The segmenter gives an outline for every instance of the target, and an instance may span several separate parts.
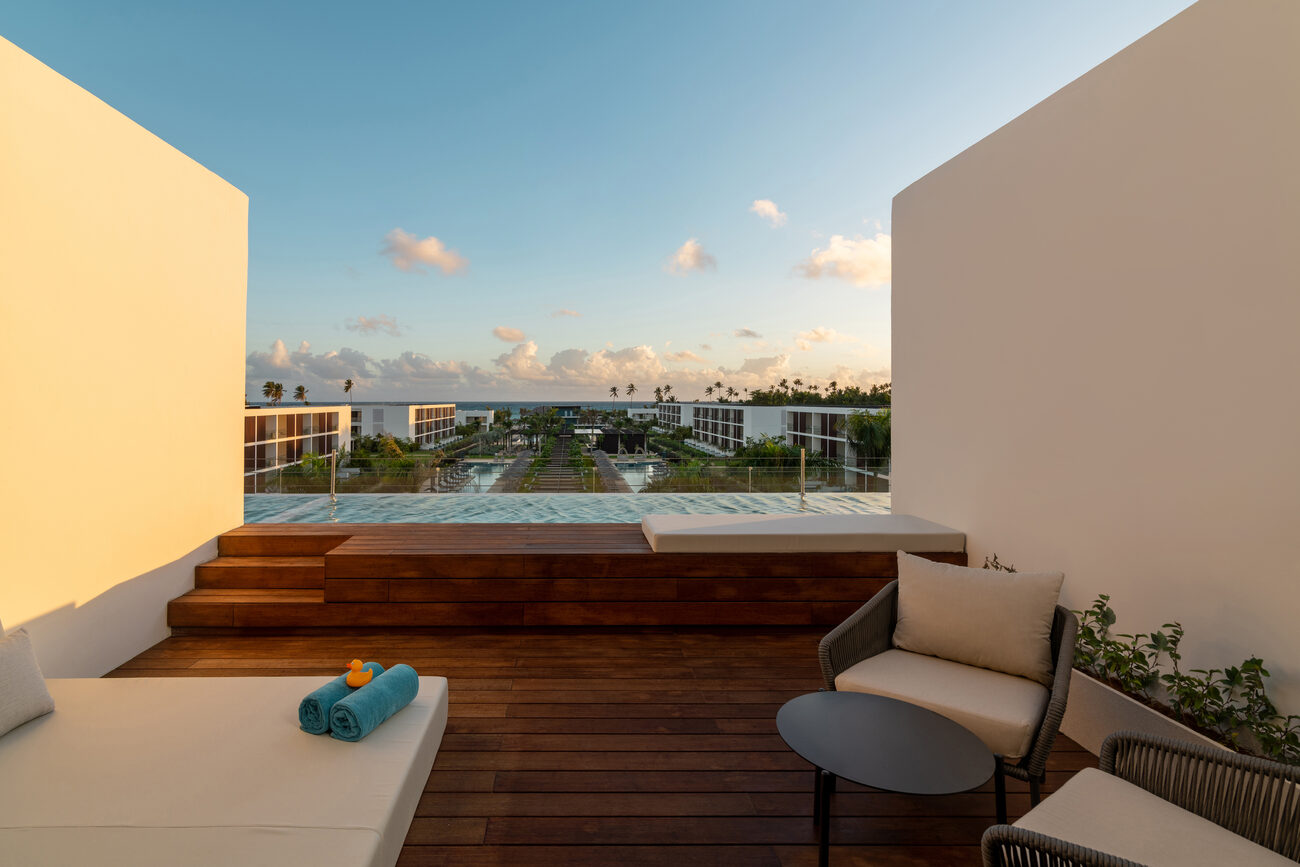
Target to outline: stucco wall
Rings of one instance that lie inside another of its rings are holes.
[[[193,586],[193,563],[213,555],[216,535],[241,523],[242,414],[246,286],[247,196],[9,42],[0,39],[0,361],[7,421],[0,429],[4,482],[0,505],[0,614],[7,629],[27,625],[48,676],[97,676],[165,636],[165,602]]]
[[[894,508],[965,530],[975,564],[990,550],[1021,568],[1060,568],[1066,572],[1065,601],[1078,609],[1100,593],[1111,593],[1122,631],[1145,631],[1179,619],[1188,631],[1186,667],[1234,665],[1250,653],[1265,657],[1280,705],[1300,713],[1300,256],[1300,4],[1290,0],[1204,0],[902,191],[893,201]]]

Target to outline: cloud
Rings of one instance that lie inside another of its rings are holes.
[[[494,336],[503,341],[511,343],[518,343],[522,342],[526,339],[524,332],[516,328],[501,326],[497,326],[492,332]]]
[[[733,331],[733,336],[739,338],[757,339],[762,337],[761,334],[749,328],[740,328]]]
[[[809,331],[799,332],[796,336],[796,345],[802,351],[810,351],[812,343],[828,343],[853,342],[854,338],[838,332],[831,328],[818,327]]]
[[[695,271],[716,270],[716,261],[714,257],[704,251],[697,239],[691,238],[676,250],[666,267],[669,272],[677,274],[683,274]]]
[[[443,241],[434,236],[430,236],[421,240],[399,228],[395,228],[385,236],[385,246],[380,254],[389,257],[395,267],[404,272],[423,272],[422,264],[438,268],[445,274],[452,274],[465,269],[469,262],[456,251],[447,248]]]
[[[874,238],[857,238],[851,239],[841,235],[833,235],[826,247],[814,250],[807,259],[795,266],[808,278],[815,279],[825,276],[841,278],[849,281],[860,287],[881,286],[889,284],[891,280],[891,236],[878,232]]]
[[[560,309],[551,314],[551,318],[570,317],[578,318],[582,316],[581,312],[569,309]]]
[[[644,345],[616,350],[604,349],[591,353],[583,349],[567,349],[554,353],[547,363],[540,359],[537,344],[532,340],[515,346],[510,352],[497,357],[494,362],[502,373],[511,378],[528,382],[545,382],[567,387],[582,386],[598,386],[603,388],[615,383],[637,382],[650,383],[662,377],[667,371],[652,348]]]
[[[708,362],[706,360],[693,352],[689,350],[681,350],[681,351],[665,354],[664,358],[669,361],[676,362],[691,362],[703,364]]]
[[[453,391],[459,388],[487,388],[499,384],[499,375],[465,362],[436,360],[422,353],[406,351],[393,358],[377,359],[349,347],[313,353],[310,342],[302,341],[296,350],[289,352],[282,339],[271,344],[270,352],[252,351],[246,358],[246,387],[250,396],[260,395],[261,383],[268,379],[282,382],[287,386],[302,384],[308,387],[315,402],[322,403],[335,399],[342,400],[341,386],[345,379],[352,378],[360,387],[360,392],[372,398],[414,397],[418,399],[438,399],[441,391]],[[430,392],[430,386],[438,386],[439,392]]]
[[[712,351],[713,348],[711,344],[703,343],[699,344],[699,348],[704,351]]]
[[[774,228],[784,225],[788,218],[786,213],[782,212],[772,200],[766,199],[753,200],[749,210],[768,222]]]
[[[381,331],[392,336],[401,336],[402,333],[395,318],[384,314],[380,314],[373,317],[357,316],[355,320],[346,320],[345,325],[347,330],[363,334],[373,334]]]

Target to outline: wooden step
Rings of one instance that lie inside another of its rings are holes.
[[[324,556],[291,556],[229,556],[219,557],[195,567],[195,589],[321,589],[324,585]]]
[[[604,626],[741,625],[834,625],[858,608],[860,602],[761,602],[675,601],[668,602],[570,601],[361,602],[326,602],[322,590],[255,590],[197,589],[169,602],[168,622],[176,634],[199,634],[209,630],[381,628],[435,627]]]

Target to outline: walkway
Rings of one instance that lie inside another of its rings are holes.
[[[531,450],[524,450],[519,455],[501,474],[489,489],[487,493],[513,493],[518,491],[519,483],[524,479],[533,457]]]
[[[583,477],[579,469],[572,467],[569,463],[569,454],[572,438],[568,433],[558,435],[548,462],[535,473],[530,493],[584,493]]]
[[[593,450],[591,454],[593,458],[605,492],[610,493],[634,493],[626,480],[613,464],[605,452],[600,450]]]

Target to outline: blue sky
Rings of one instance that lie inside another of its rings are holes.
[[[241,188],[251,197],[248,333],[250,397],[265,379],[309,386],[314,401],[333,400],[345,375],[359,381],[359,399],[599,399],[613,383],[672,384],[680,398],[696,397],[715,379],[744,389],[785,377],[864,384],[889,379],[889,204],[894,193],[1183,9],[1187,0],[1062,2],[590,3],[187,3],[46,0],[0,9],[1,34]]]

